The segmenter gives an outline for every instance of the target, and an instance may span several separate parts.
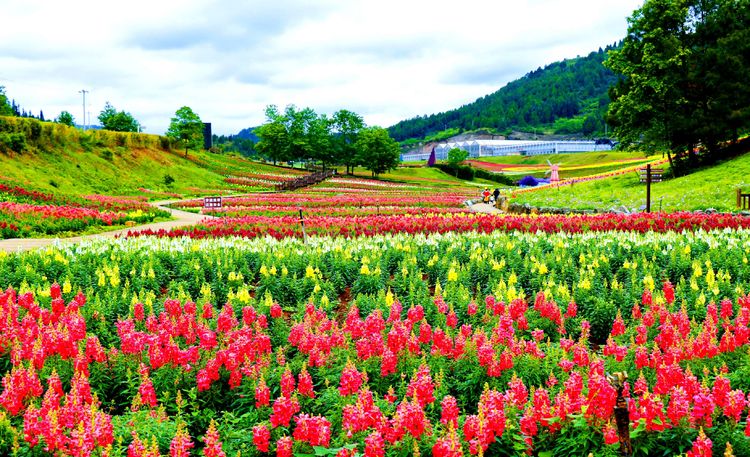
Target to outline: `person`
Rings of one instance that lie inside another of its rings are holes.
[[[497,203],[500,193],[499,189],[497,188],[495,188],[493,194],[494,198],[494,202]]]
[[[488,188],[485,188],[482,194],[484,203],[489,203],[491,194]]]

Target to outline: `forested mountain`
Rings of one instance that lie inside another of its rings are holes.
[[[514,128],[526,129],[541,128],[556,133],[591,135],[604,130],[603,118],[609,101],[608,90],[617,80],[615,74],[603,66],[608,51],[616,46],[609,46],[585,56],[556,62],[531,72],[519,79],[509,83],[494,93],[478,99],[474,102],[450,111],[424,116],[420,116],[400,122],[388,128],[390,135],[399,141],[415,138],[423,138],[444,130],[453,129],[459,132],[483,129],[502,131]]]

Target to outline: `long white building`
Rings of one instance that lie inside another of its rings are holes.
[[[470,158],[477,158],[487,156],[523,155],[535,155],[602,151],[608,151],[612,149],[611,144],[598,144],[594,141],[541,141],[519,140],[470,140],[470,141],[442,143],[435,146],[436,160],[446,160],[448,153],[451,149],[457,148],[468,152]],[[415,161],[428,160],[431,153],[426,151],[421,153],[409,153],[401,155],[401,161]]]

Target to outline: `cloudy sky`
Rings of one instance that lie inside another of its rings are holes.
[[[80,124],[83,116],[81,89],[89,90],[86,109],[94,123],[106,101],[132,114],[150,133],[164,133],[176,109],[187,104],[206,122],[212,122],[214,133],[228,134],[263,123],[265,105],[310,107],[323,114],[345,108],[361,114],[369,125],[389,126],[405,118],[452,109],[494,91],[530,71],[557,60],[583,55],[620,39],[626,34],[627,18],[643,0],[462,0],[458,1],[386,0],[289,0],[224,2],[203,0],[133,0],[126,2],[91,1],[3,0],[0,33],[0,86],[25,109],[52,118],[67,109]]]

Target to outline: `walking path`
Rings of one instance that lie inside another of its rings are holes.
[[[503,214],[503,212],[499,209],[490,204],[479,202],[469,205],[469,209],[473,212],[481,213],[496,214]]]
[[[66,238],[20,238],[0,240],[0,251],[11,252],[16,252],[49,246],[56,242],[67,243],[76,243],[85,240],[97,238],[111,238],[124,235],[129,231],[150,229],[155,231],[163,229],[168,230],[175,228],[194,225],[205,219],[210,219],[214,217],[170,208],[166,206],[184,200],[165,200],[167,201],[150,202],[151,205],[163,210],[169,211],[175,219],[169,221],[153,223],[89,235],[85,235]]]

